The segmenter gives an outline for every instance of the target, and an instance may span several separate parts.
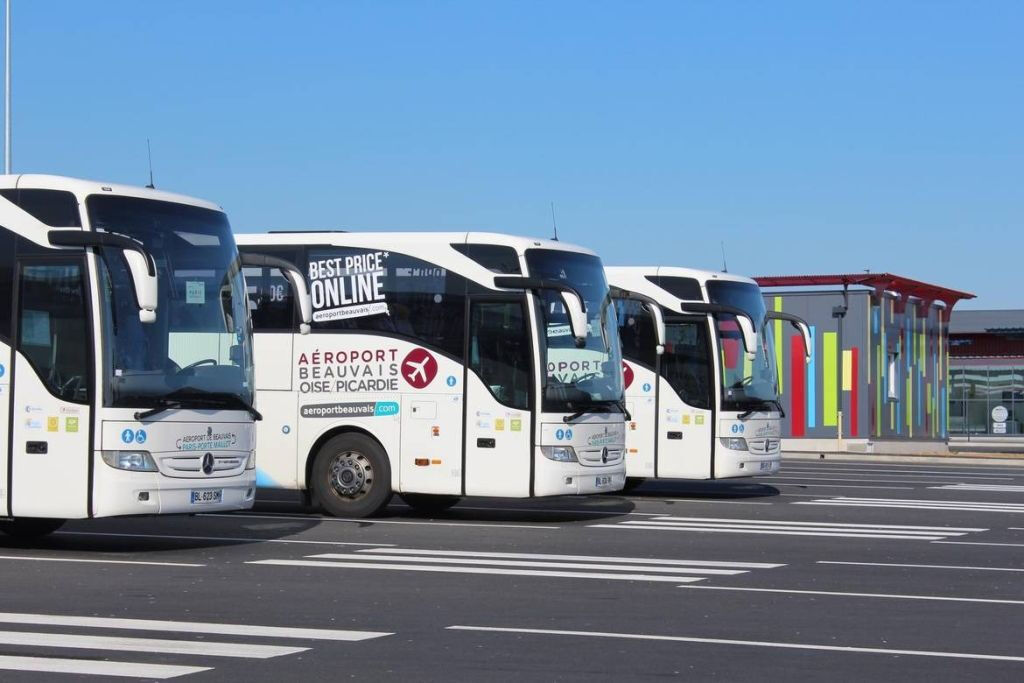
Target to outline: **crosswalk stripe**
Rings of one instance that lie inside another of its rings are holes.
[[[695,522],[678,522],[655,519],[642,521],[623,521],[621,525],[638,526],[669,526],[714,529],[724,528],[758,530],[794,530],[810,532],[823,532],[853,534],[860,535],[878,533],[886,529],[856,529],[841,527],[795,527],[784,524],[772,525],[731,525],[724,523],[703,524]],[[898,534],[906,536],[933,536],[936,531],[900,530]],[[965,535],[965,532],[955,532],[946,534],[956,536]]]
[[[305,647],[281,646],[218,642],[157,639],[131,637],[83,635],[59,633],[22,632],[0,631],[0,645],[32,645],[45,647],[156,653],[263,659],[299,653],[310,649]]]
[[[443,550],[394,548],[359,550],[358,553],[366,552],[411,555],[439,555],[461,557],[480,557],[514,559],[544,559],[578,561],[608,562],[659,565],[685,565],[707,567],[773,568],[785,566],[780,564],[757,562],[733,562],[702,560],[685,560],[644,558],[609,556],[583,556],[559,554],[540,554]]]
[[[838,533],[818,531],[778,531],[753,529],[671,526],[620,525],[612,524],[590,525],[595,528],[635,529],[659,531],[733,533],[798,536],[887,539],[894,540],[938,540],[944,538],[943,536],[910,536],[895,534],[874,534]]]
[[[938,486],[932,486],[927,488],[935,489],[978,491],[1012,492],[1017,493],[1024,492],[1024,486],[1016,485],[984,484],[959,483],[957,484]]]
[[[967,533],[988,530],[983,528],[940,527],[900,525],[879,525],[794,521],[662,516],[657,518],[588,525],[595,528],[605,528],[662,531],[800,536],[931,541],[966,535]]]
[[[0,655],[0,670],[109,676],[110,677],[128,677],[163,680],[212,670],[208,667],[92,660]]]
[[[562,569],[579,569],[613,571],[637,571],[638,566],[626,564],[599,564],[580,562],[541,561],[519,560],[496,560],[465,558],[386,555],[360,555],[332,553],[308,556],[314,559],[349,561],[361,561],[370,560],[400,562],[413,562],[461,565],[519,567],[546,567]],[[747,573],[747,570],[737,569],[718,569],[703,567],[657,567],[658,572],[668,574],[736,575]]]
[[[832,527],[896,530],[920,530],[940,532],[952,531],[965,532],[976,532],[987,531],[987,528],[952,527],[941,526],[903,525],[885,525],[854,523],[813,522],[781,520],[753,520],[749,519],[694,517],[670,516],[661,516],[656,519],[679,521],[712,522],[719,522],[754,525],[770,525],[783,524],[796,527]]]
[[[383,632],[266,626],[254,625],[152,620],[18,613],[0,613],[0,623],[8,623],[131,630],[154,631],[300,639],[342,641],[361,641],[394,634]]]
[[[312,560],[290,560],[269,559],[247,562],[246,564],[279,566],[341,568],[384,569],[406,571],[470,574],[481,574],[569,578],[583,578],[683,583],[701,581],[700,577],[687,577],[641,574],[559,571],[478,567],[448,567],[436,565],[402,565],[366,562],[336,562]]]
[[[1024,504],[1008,503],[996,503],[977,501],[953,501],[902,499],[864,498],[852,497],[835,497],[805,501],[795,501],[794,505],[814,505],[860,507],[873,507],[903,509],[942,510],[986,512],[997,512],[1024,513]]]

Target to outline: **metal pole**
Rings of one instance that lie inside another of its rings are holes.
[[[10,174],[12,170],[11,123],[11,0],[5,0],[5,136],[5,173]]]

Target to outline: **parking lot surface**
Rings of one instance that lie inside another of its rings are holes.
[[[433,519],[415,514],[395,500],[381,519],[347,520],[325,517],[285,492],[266,491],[253,512],[188,517],[97,520],[68,523],[58,534],[28,546],[0,539],[0,573],[5,601],[0,613],[0,676],[5,682],[124,677],[197,681],[316,679],[397,680],[600,680],[666,677],[735,680],[1024,680],[1024,467],[786,460],[777,476],[721,482],[650,482],[628,494],[521,501],[468,499]]]

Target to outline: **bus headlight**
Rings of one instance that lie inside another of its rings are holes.
[[[121,470],[154,472],[159,471],[149,451],[114,451],[102,450],[101,455],[104,462],[110,467]]]
[[[739,437],[720,437],[720,442],[723,447],[733,450],[746,451],[748,450],[747,444],[745,438]]]
[[[256,468],[256,464],[255,451],[251,451],[246,461],[245,470],[252,470]]]
[[[573,447],[569,446],[541,446],[542,454],[548,459],[559,462],[578,462],[578,460]]]

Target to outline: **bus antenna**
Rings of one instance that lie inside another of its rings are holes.
[[[723,265],[722,272],[728,273],[727,267],[725,250],[724,245],[724,241],[720,241],[721,248],[723,261]]]
[[[550,204],[551,210],[553,229],[553,241],[558,241],[557,226],[555,215],[554,202],[553,204],[553,200]]]
[[[149,168],[149,184],[145,186],[151,189],[155,189],[153,177],[152,155],[151,152],[150,140],[151,139],[147,138],[147,149]]]

